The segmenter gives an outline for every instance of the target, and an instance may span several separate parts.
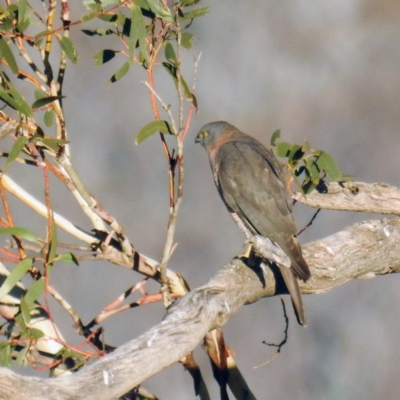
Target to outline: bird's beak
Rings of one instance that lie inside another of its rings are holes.
[[[200,133],[202,132],[198,133],[195,139],[195,143],[201,143],[202,139],[202,133]]]

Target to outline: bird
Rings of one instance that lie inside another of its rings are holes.
[[[292,210],[292,203],[290,195],[285,179],[283,166],[276,158],[271,149],[267,148],[258,141],[225,121],[219,121],[205,124],[195,137],[195,143],[200,143],[205,149],[208,154],[211,167],[217,189],[226,207],[241,231],[247,239],[255,235],[260,235],[269,239],[272,243],[280,248],[290,259],[290,267],[277,264],[292,301],[297,320],[300,325],[306,325],[306,319],[298,279],[305,281],[311,277],[309,267],[303,256],[300,244],[296,237],[297,231],[296,223]]]

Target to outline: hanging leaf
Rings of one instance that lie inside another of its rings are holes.
[[[176,65],[177,61],[175,51],[171,43],[167,42],[166,46],[165,47],[165,58],[173,64]]]
[[[113,50],[107,49],[101,51],[94,56],[95,64],[97,66],[103,65],[109,61],[114,58],[117,53],[118,52]]]
[[[288,158],[289,163],[294,164],[295,164],[300,160],[301,160],[304,155],[304,153],[302,150],[301,146],[297,144],[293,144],[295,145],[292,145],[292,149],[290,151]]]
[[[130,5],[129,7],[131,10],[131,22],[129,38],[129,53],[132,62],[134,58],[134,52],[139,40],[146,37],[146,29],[143,17],[141,10],[138,6],[134,5]]]
[[[31,317],[30,310],[25,298],[22,298],[20,302],[20,311],[25,324],[27,325],[30,323]]]
[[[26,303],[31,309],[33,305],[34,305],[36,300],[44,293],[46,283],[45,282],[44,278],[40,278],[32,283],[32,284],[27,291],[26,295],[24,297]]]
[[[287,142],[280,142],[276,144],[276,152],[279,157],[288,157],[289,154],[293,146],[293,145]]]
[[[279,129],[275,131],[272,135],[270,141],[270,145],[274,147],[275,147],[276,143],[276,141],[280,136],[281,131]]]
[[[23,228],[13,227],[9,227],[11,228],[4,228],[0,229],[0,234],[11,235],[17,236],[18,237],[32,242],[39,243],[39,242],[36,235],[30,231]]]
[[[0,342],[0,364],[1,366],[11,368],[12,364],[12,350],[11,346],[9,342]]]
[[[152,121],[139,131],[139,132],[135,140],[135,144],[137,145],[150,136],[157,132],[160,132],[166,134],[173,134],[167,121]]]
[[[54,119],[54,113],[52,109],[50,109],[46,111],[44,115],[44,122],[47,127],[51,127],[53,123]]]
[[[147,0],[148,6],[149,4],[150,9],[155,15],[156,17],[161,19],[165,21],[165,22],[172,23],[174,22],[174,18],[169,9],[168,8],[164,8],[162,3],[157,0]]]
[[[165,62],[161,63],[165,69],[172,78],[173,78],[176,88],[178,87],[177,69],[173,64]],[[184,96],[189,99],[193,98],[192,97],[191,93],[187,84],[182,75],[181,76],[181,83],[183,91]]]
[[[182,22],[200,17],[206,15],[209,11],[209,7],[205,7],[203,8],[199,8],[185,14],[184,15],[183,17],[179,18],[179,21]]]
[[[0,98],[11,107],[22,114],[28,116],[33,117],[32,111],[30,107],[23,98],[17,90],[12,86],[10,82],[7,82],[11,89],[6,90],[0,87]]]
[[[7,172],[11,163],[17,158],[28,140],[28,138],[24,136],[19,136],[13,145],[7,158],[4,170],[4,172]],[[14,228],[5,228],[8,229],[16,229]]]
[[[59,40],[60,45],[62,49],[68,58],[70,59],[73,64],[77,64],[77,51],[73,43],[68,37],[64,36],[62,36]]]
[[[10,48],[7,43],[3,37],[0,37],[0,53],[4,59],[5,59],[13,73],[17,74],[18,72],[18,67],[16,61]]]
[[[130,61],[126,61],[118,71],[110,78],[110,82],[113,83],[114,83],[120,79],[127,73],[129,69],[131,64]]]
[[[329,178],[335,181],[342,179],[342,175],[335,161],[330,155],[330,154],[324,151],[320,151],[320,155],[318,157],[315,162],[320,170],[324,170]]]
[[[319,170],[317,165],[314,160],[312,160],[309,158],[305,158],[305,163],[307,170],[309,173],[311,180],[314,184],[318,184],[320,180],[320,170]]]
[[[46,138],[46,139],[38,137],[37,136],[37,141],[41,143],[43,145],[47,147],[53,151],[56,152],[59,150],[60,146],[71,143],[69,141],[60,139],[52,139]]]
[[[37,109],[43,107],[48,104],[53,102],[53,101],[61,99],[67,97],[65,96],[51,96],[47,97],[44,97],[37,100],[33,103],[31,108],[33,109]]]
[[[194,35],[188,32],[183,32],[181,35],[181,45],[188,50],[192,48],[192,41],[194,37]]]
[[[26,273],[31,267],[33,263],[33,259],[29,258],[25,258],[18,264],[14,268],[1,286],[0,289],[0,300],[7,295],[20,280]]]
[[[60,254],[57,254],[55,260],[60,261],[62,261],[68,263],[73,263],[78,266],[80,266],[79,265],[78,261],[73,253],[64,253]]]

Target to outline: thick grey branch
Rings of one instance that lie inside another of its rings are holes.
[[[383,183],[377,183],[369,184],[361,182],[347,182],[341,183],[333,182],[326,185],[326,190],[319,192],[315,190],[305,197],[298,192],[291,196],[302,204],[318,208],[335,210],[350,211],[358,211],[381,214],[393,214],[400,215],[400,189]]]
[[[0,380],[0,398],[10,398],[18,400],[33,399],[86,399],[89,393],[92,398],[100,399],[110,399],[117,398],[137,385],[180,359],[198,345],[209,330],[224,325],[228,320],[242,305],[254,302],[263,297],[272,296],[281,292],[282,288],[277,286],[274,276],[273,270],[261,264],[252,269],[247,266],[240,260],[234,259],[217,273],[207,284],[189,293],[174,304],[164,320],[136,339],[131,341],[74,375],[52,379],[40,379],[20,376],[6,369],[1,369]],[[400,271],[399,251],[400,229],[400,219],[396,218],[356,224],[332,236],[303,246],[305,257],[310,266],[312,277],[308,282],[302,284],[302,292],[311,294],[329,290],[344,283],[353,278],[368,277]]]

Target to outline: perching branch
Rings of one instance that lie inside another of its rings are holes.
[[[334,210],[366,212],[380,214],[391,214],[400,215],[400,189],[384,183],[375,183],[371,184],[360,182],[345,182],[341,183],[333,182],[328,184],[323,188],[319,190],[315,190],[305,197],[298,192],[293,195],[294,199],[303,204],[318,208]]]
[[[284,292],[283,288],[276,284],[273,270],[262,264],[250,268],[240,260],[234,259],[211,278],[207,284],[192,291],[178,301],[172,306],[164,320],[136,339],[121,346],[113,352],[73,375],[56,379],[43,379],[22,377],[6,369],[1,369],[0,380],[0,397],[5,396],[19,400],[30,399],[85,399],[89,392],[95,399],[108,399],[120,396],[168,366],[176,362],[198,345],[208,331],[224,325],[234,313],[245,304],[254,302],[263,297],[273,296]],[[370,221],[352,226],[327,238],[304,245],[304,255],[311,269],[312,277],[308,282],[301,285],[303,293],[314,294],[330,290],[352,279],[362,277],[371,277],[400,271],[399,243],[400,239],[400,220],[396,218]]]

